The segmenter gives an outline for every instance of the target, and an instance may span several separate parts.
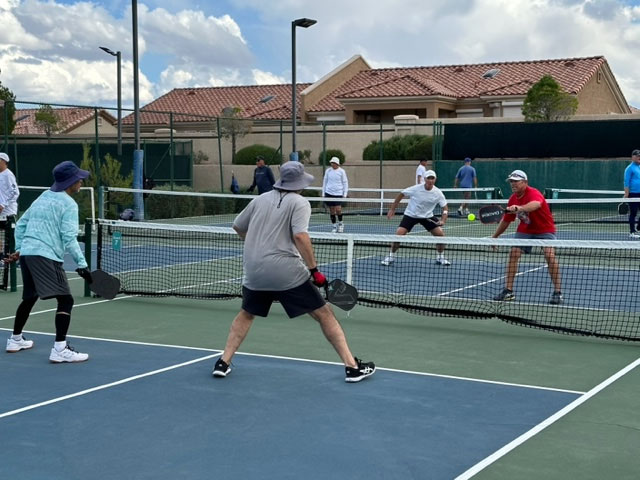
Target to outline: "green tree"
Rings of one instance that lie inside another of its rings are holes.
[[[522,109],[522,112],[527,122],[545,122],[565,120],[574,115],[578,107],[578,99],[564,91],[561,87],[551,75],[545,75],[528,90]]]
[[[46,104],[39,108],[35,115],[36,124],[43,129],[48,139],[50,139],[51,135],[63,129],[64,127],[64,122],[60,119],[55,111],[50,105]]]
[[[3,86],[0,81],[0,135],[4,136],[5,132],[5,118],[7,118],[7,136],[12,133],[16,123],[14,118],[16,109],[15,106],[15,96],[11,90]]]
[[[243,137],[251,131],[251,121],[242,118],[242,107],[227,107],[223,109],[220,119],[220,134],[223,138],[228,139],[230,138],[232,143],[232,164],[235,160],[237,139]]]
[[[125,188],[131,188],[133,183],[133,172],[130,172],[127,176],[123,176],[121,172],[121,162],[107,153],[100,165],[100,171],[101,185],[105,186]],[[105,207],[105,217],[110,218],[117,218],[119,212],[125,208],[129,208],[133,203],[133,197],[131,193],[117,192],[112,192],[108,194],[107,203]],[[96,172],[94,160],[92,153],[92,145],[85,143],[83,146],[83,157],[80,168],[90,172],[89,177],[83,182],[83,186],[96,188],[97,184],[96,179]],[[90,206],[79,202],[81,210],[90,212]]]

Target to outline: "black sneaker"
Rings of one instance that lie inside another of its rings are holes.
[[[345,382],[352,383],[358,382],[371,375],[375,372],[376,368],[374,362],[364,362],[356,357],[355,359],[357,366],[356,368],[348,367],[345,368],[346,374]]]
[[[225,377],[232,372],[231,371],[230,365],[223,361],[220,357],[215,364],[212,374],[215,377],[221,377],[221,378]]]
[[[515,295],[513,291],[505,288],[502,292],[493,298],[494,301],[508,301],[515,300]]]
[[[549,303],[554,305],[558,305],[563,303],[563,296],[561,292],[559,291],[555,291],[552,295],[551,299],[550,299]]]

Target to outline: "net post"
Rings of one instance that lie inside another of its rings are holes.
[[[98,218],[105,218],[104,215],[104,186],[99,186],[98,189]],[[93,191],[92,193],[92,198],[93,196]],[[94,211],[95,213],[95,210],[91,210]]]
[[[91,270],[92,242],[92,229],[93,223],[91,219],[87,218],[84,225],[84,231],[85,257],[88,265],[88,269]],[[91,293],[88,282],[84,280],[84,297],[90,297]]]
[[[16,262],[12,262],[9,268],[10,292],[17,292],[17,269]],[[15,250],[15,227],[16,225],[15,220],[8,222],[9,233],[8,244],[9,248],[9,252],[13,253]]]
[[[354,247],[354,240],[353,235],[347,235],[347,247],[346,270],[346,282],[352,285],[353,269]]]

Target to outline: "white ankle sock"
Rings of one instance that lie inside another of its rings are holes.
[[[22,334],[20,334],[16,335],[12,334],[12,340],[17,341],[19,341],[23,339]]]
[[[63,342],[54,342],[54,347],[56,350],[56,351],[60,352],[65,349],[67,344],[66,341],[61,341]]]

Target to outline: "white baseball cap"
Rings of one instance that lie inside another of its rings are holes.
[[[10,160],[9,156],[5,153],[4,152],[0,152],[0,160],[4,160],[5,162],[9,162]]]
[[[506,180],[508,181],[511,180],[517,181],[528,180],[527,176],[525,172],[521,170],[514,170],[514,171],[510,173]]]
[[[424,178],[432,177],[437,178],[435,171],[431,170],[427,170],[424,175]]]
[[[335,163],[339,165],[340,163],[340,162],[339,158],[334,156],[330,159],[330,163]]]

